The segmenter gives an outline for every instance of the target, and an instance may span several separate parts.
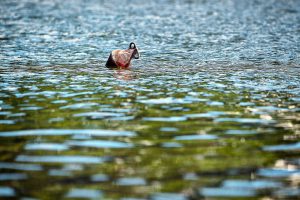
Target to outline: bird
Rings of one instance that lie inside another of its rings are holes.
[[[129,67],[133,58],[135,59],[139,59],[140,57],[140,55],[137,47],[135,43],[133,42],[132,41],[129,45],[129,48],[125,50],[121,50],[117,49],[118,50],[113,50],[110,54],[108,59],[106,63],[106,67],[109,68],[120,68],[125,69]]]

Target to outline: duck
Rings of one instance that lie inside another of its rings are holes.
[[[109,68],[120,68],[124,69],[129,68],[131,64],[131,60],[134,58],[135,59],[139,59],[140,57],[140,55],[137,47],[135,43],[133,42],[132,41],[129,45],[129,48],[125,50],[119,50],[121,49],[114,50],[110,53],[109,57],[106,63],[106,67]]]

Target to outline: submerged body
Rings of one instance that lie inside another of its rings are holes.
[[[139,52],[134,42],[130,43],[129,48],[125,50],[113,50],[110,55],[106,63],[106,67],[111,68],[127,68],[130,66],[132,57],[133,58],[138,59],[139,57]]]

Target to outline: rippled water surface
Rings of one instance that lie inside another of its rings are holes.
[[[35,0],[13,1],[0,1],[0,198],[37,199],[80,199],[155,200],[234,199],[297,199],[300,195],[300,141],[300,75],[299,58],[300,2],[296,0],[286,1],[236,1],[232,0],[216,1],[152,1],[147,3],[140,1],[41,1]],[[104,66],[109,53],[114,48],[126,48],[130,41],[135,41],[141,50],[141,60],[133,60],[133,66],[128,70],[108,70]]]

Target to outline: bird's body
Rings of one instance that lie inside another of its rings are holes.
[[[106,67],[111,68],[127,68],[130,66],[132,57],[133,58],[138,59],[139,57],[139,53],[137,48],[135,44],[130,42],[129,49],[123,50],[113,50],[110,55],[106,63]]]

